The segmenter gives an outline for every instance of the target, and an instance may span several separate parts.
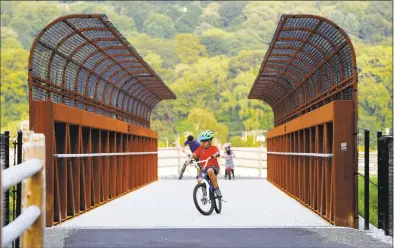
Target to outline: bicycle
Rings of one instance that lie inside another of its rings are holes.
[[[198,184],[194,187],[193,194],[193,200],[196,207],[199,212],[204,215],[210,215],[213,211],[214,208],[217,214],[221,213],[222,207],[222,201],[221,197],[217,197],[214,191],[214,188],[212,183],[210,179],[209,178],[206,168],[208,161],[210,158],[207,159],[199,162],[201,165],[204,161],[206,165],[199,167],[198,165],[194,160],[190,160],[191,164],[194,164],[196,168],[201,169],[200,174],[202,177],[202,182]],[[207,205],[209,207],[208,211],[204,211],[199,205],[199,204],[197,200],[197,193],[200,188],[202,189],[203,195],[201,199],[203,205]],[[208,197],[207,190],[207,184],[209,187],[209,195]]]
[[[186,160],[183,165],[180,171],[179,176],[179,180],[181,180],[185,171],[187,166],[188,166],[189,163],[188,160]],[[190,157],[190,155],[187,156]]]
[[[187,166],[190,165],[191,159],[190,161],[191,157],[191,154],[184,152],[188,158],[189,159],[185,161],[179,173],[179,180],[181,180],[185,171]]]
[[[228,175],[228,179],[231,180],[231,169],[229,161],[231,161],[226,159],[225,162],[225,178],[226,180]],[[235,157],[235,155],[225,155],[224,158],[231,158]]]

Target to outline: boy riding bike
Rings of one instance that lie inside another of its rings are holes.
[[[211,158],[208,162],[207,167],[202,169],[206,169],[209,177],[215,189],[215,193],[218,197],[222,197],[218,184],[217,180],[217,176],[219,172],[219,165],[217,157],[220,156],[219,149],[215,146],[211,145],[211,142],[215,135],[210,130],[202,131],[199,137],[201,144],[202,144],[192,155],[193,158],[199,158],[199,160],[205,160]],[[199,183],[201,183],[202,179],[199,173],[197,177]]]

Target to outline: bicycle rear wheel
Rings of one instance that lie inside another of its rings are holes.
[[[221,198],[216,197],[214,193],[211,192],[212,195],[214,200],[214,206],[215,204],[214,208],[217,214],[218,212],[218,214],[221,213],[222,207],[222,203]]]
[[[213,212],[214,206],[214,201],[212,192],[210,192],[209,187],[209,185],[206,185],[201,183],[196,185],[193,191],[193,200],[196,207],[199,212],[204,215],[209,215]],[[202,195],[203,196],[198,196],[199,191],[200,193],[201,191]],[[198,201],[201,200],[201,202]]]

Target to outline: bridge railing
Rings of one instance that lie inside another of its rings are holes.
[[[43,247],[44,240],[45,220],[45,136],[42,134],[36,134],[31,132],[27,132],[25,137],[28,141],[23,144],[23,160],[25,161],[18,165],[1,171],[1,194],[22,181],[22,212],[20,216],[4,227],[3,226],[0,235],[0,239],[1,247],[7,247],[15,240],[21,236],[21,247]]]
[[[235,154],[234,162],[237,174],[238,172],[240,176],[254,177],[254,176],[266,178],[267,166],[267,155],[276,155],[267,151],[265,147],[235,147],[231,149]],[[168,173],[174,176],[179,174],[186,157],[182,152],[182,149],[177,147],[165,147],[161,148],[158,148],[158,162],[159,176],[169,176]],[[377,174],[377,152],[373,153],[370,153],[369,160],[371,174]],[[360,152],[358,156],[358,168],[359,172],[364,171],[364,153]],[[224,165],[224,158],[219,156],[219,162],[221,166]],[[219,172],[224,175],[224,171]],[[177,171],[173,170],[177,167]]]

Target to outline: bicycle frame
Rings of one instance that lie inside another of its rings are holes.
[[[202,175],[202,180],[206,182],[209,186],[211,191],[214,191],[214,188],[212,183],[210,179],[206,170],[202,171],[200,171],[201,177]],[[193,161],[192,159],[191,164],[192,164],[198,169],[206,168],[208,161],[212,158],[208,158],[208,159],[200,161],[198,163],[202,163],[205,162],[205,165],[200,167],[194,159]]]

